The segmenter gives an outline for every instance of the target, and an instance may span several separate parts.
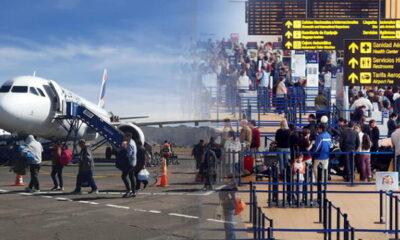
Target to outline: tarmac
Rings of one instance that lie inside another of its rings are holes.
[[[68,239],[155,239],[225,239],[225,231],[209,231],[209,229],[224,229],[224,222],[217,192],[213,191],[202,191],[202,185],[194,182],[195,176],[194,160],[188,159],[180,159],[180,165],[169,166],[168,171],[169,187],[154,186],[154,179],[146,189],[139,191],[136,198],[122,198],[124,187],[119,172],[112,162],[105,162],[97,163],[95,169],[95,180],[101,192],[97,195],[87,193],[91,188],[83,188],[83,195],[71,195],[76,181],[77,166],[71,165],[64,168],[64,192],[49,191],[53,185],[50,175],[51,167],[48,161],[41,168],[39,177],[41,188],[41,193],[26,193],[23,186],[13,186],[16,175],[9,171],[9,167],[0,166],[0,225],[1,239],[5,240],[24,239],[38,239],[42,240],[53,239],[61,240]],[[235,227],[243,229],[244,225],[240,215],[235,217]],[[238,239],[247,239],[246,233],[238,233]],[[25,186],[29,181],[29,176],[24,176]],[[215,185],[216,190],[224,185]]]

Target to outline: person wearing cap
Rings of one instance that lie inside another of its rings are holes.
[[[92,152],[89,146],[86,145],[86,141],[84,139],[80,139],[78,143],[81,150],[79,154],[79,168],[75,190],[72,192],[75,194],[80,194],[81,192],[81,187],[83,182],[86,180],[91,188],[91,192],[90,190],[89,194],[94,193],[98,194],[99,192],[96,184],[93,177],[94,169],[94,161]]]

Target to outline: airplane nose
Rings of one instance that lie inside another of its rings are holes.
[[[10,131],[11,130],[16,130],[20,124],[23,119],[23,106],[18,106],[15,101],[6,96],[2,96],[1,98],[0,96],[0,128]]]

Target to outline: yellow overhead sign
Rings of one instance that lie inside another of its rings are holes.
[[[343,39],[377,39],[380,32],[381,39],[400,39],[400,20],[380,20],[380,28],[377,20],[353,19],[289,19],[283,21],[283,40],[285,49],[296,50],[338,50],[343,49]],[[356,51],[355,47],[352,45],[352,52]],[[289,41],[291,44],[286,45]],[[363,51],[369,51],[367,49]]]
[[[345,40],[344,77],[344,81],[345,85],[400,85],[400,40]]]

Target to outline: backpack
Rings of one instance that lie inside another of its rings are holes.
[[[61,153],[60,162],[60,164],[64,166],[68,165],[71,161],[73,157],[73,155],[71,151],[67,149],[63,149]]]

